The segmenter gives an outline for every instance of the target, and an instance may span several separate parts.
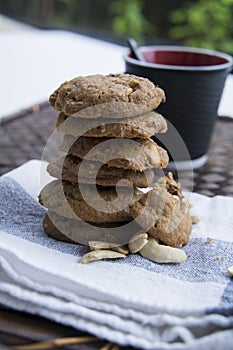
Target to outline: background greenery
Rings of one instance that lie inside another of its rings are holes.
[[[227,52],[233,54],[233,0],[5,0],[0,2],[0,12],[12,17],[37,26],[41,28],[54,28],[67,29],[95,37],[123,44],[126,42],[127,37],[132,36],[142,44],[179,43],[187,45],[214,49]]]
[[[186,0],[5,0],[0,2],[0,12],[26,22],[37,26],[41,28],[57,28],[73,30],[82,33],[121,43],[125,42],[128,36],[132,36],[136,39],[145,43],[150,41],[153,42],[156,38],[169,39],[167,34],[170,28],[171,23],[168,15],[171,10],[176,9],[183,4]]]
[[[233,0],[200,0],[192,3],[186,1],[182,7],[171,12],[170,18],[173,25],[170,30],[168,35],[174,39],[182,40],[183,43],[187,45],[215,49],[233,54]]]

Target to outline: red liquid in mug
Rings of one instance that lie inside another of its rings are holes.
[[[148,63],[167,65],[184,66],[206,66],[223,64],[228,62],[226,59],[207,54],[202,53],[188,52],[189,51],[184,52],[172,51],[157,50],[155,51],[148,51],[142,52],[145,59]]]

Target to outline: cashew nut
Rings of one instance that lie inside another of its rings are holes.
[[[152,237],[149,237],[148,243],[140,250],[140,254],[145,258],[157,263],[180,263],[185,261],[186,260],[186,256],[185,252],[177,248],[169,247],[171,246],[160,245],[157,240]]]
[[[232,275],[233,277],[233,265],[229,267],[228,270],[227,270],[231,277]]]
[[[125,258],[126,256],[126,255],[110,250],[95,250],[90,252],[89,252],[84,255],[83,256],[80,261],[82,263],[86,263],[99,260],[106,259]]]
[[[130,252],[129,251],[126,246],[120,246],[115,243],[108,242],[102,241],[89,241],[88,244],[90,248],[91,251],[98,250],[107,250],[109,249],[126,255]]]
[[[148,235],[147,233],[143,233],[141,234],[137,234],[134,236],[133,236],[128,245],[130,253],[136,253],[138,252],[147,244],[148,240]]]
[[[126,255],[130,252],[129,251],[127,247],[125,246],[114,246],[116,247],[112,247],[111,249],[116,252]]]
[[[107,249],[111,249],[115,244],[110,242],[100,241],[88,241],[88,245],[89,245],[91,251],[94,250]]]

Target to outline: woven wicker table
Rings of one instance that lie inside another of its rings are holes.
[[[31,159],[41,159],[41,155],[49,137],[54,130],[56,117],[57,113],[46,103],[36,106],[3,120],[0,126],[0,175],[5,173]],[[208,153],[208,162],[201,168],[194,171],[194,191],[209,196],[221,195],[228,196],[233,196],[233,143],[232,139],[233,131],[233,119],[229,118],[218,118]],[[40,317],[37,317],[7,309],[3,307],[0,310],[0,343],[9,344],[23,344],[33,341],[39,341],[48,339],[83,335],[84,334],[74,329],[57,324]],[[189,176],[190,172],[183,172],[182,177],[182,186],[188,186],[190,180]],[[79,345],[79,349],[97,349],[101,347],[100,343],[89,345]],[[55,156],[56,150],[53,151]]]

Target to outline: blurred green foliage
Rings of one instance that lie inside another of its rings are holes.
[[[4,14],[8,16],[42,28],[67,29],[87,35],[119,43],[125,43],[127,38],[130,36],[136,39],[140,44],[147,43],[170,41],[167,34],[171,25],[168,15],[172,9],[178,8],[188,0],[94,0],[4,0],[0,1],[0,13]]]
[[[202,47],[227,52],[233,54],[233,0],[199,0],[194,2],[187,2],[180,8],[175,10],[170,13],[170,18],[173,25],[169,32],[169,36],[173,39],[182,40],[185,45]]]
[[[77,17],[76,11],[78,3],[78,1],[76,0],[60,0],[60,2],[64,4],[66,8],[66,11],[63,11],[63,13],[59,15],[61,16],[64,21],[65,18],[65,22],[70,23],[74,23],[76,20],[76,15]]]
[[[115,0],[109,5],[110,12],[113,16],[113,30],[118,34],[125,37],[132,37],[140,43],[142,43],[143,35],[152,33],[152,26],[146,19],[143,13],[144,1],[140,0]]]

